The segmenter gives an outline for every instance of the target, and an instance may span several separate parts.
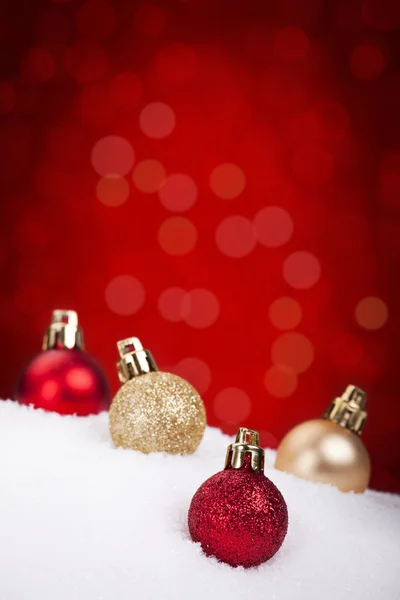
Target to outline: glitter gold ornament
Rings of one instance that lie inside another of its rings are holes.
[[[264,451],[259,445],[259,434],[255,431],[239,427],[235,442],[228,446],[225,463],[225,469],[214,475],[203,483],[193,497],[188,514],[189,531],[193,541],[200,542],[205,553],[214,556],[219,560],[233,566],[254,567],[270,559],[280,548],[286,535],[288,526],[288,515],[286,503],[278,488],[264,475]]]
[[[297,426],[284,437],[277,450],[276,468],[296,475],[301,478],[313,481],[332,484],[342,491],[351,491],[362,493],[368,486],[370,475],[370,462],[368,453],[360,437],[367,415],[365,410],[366,394],[360,388],[350,385],[341,397],[335,398],[326,412],[323,419],[317,419],[305,422]]]
[[[170,454],[190,454],[195,451],[203,436],[206,424],[206,415],[203,401],[195,389],[186,381],[176,375],[159,371],[150,352],[144,349],[138,338],[133,337],[117,342],[120,358],[117,364],[119,377],[122,386],[112,401],[109,413],[109,424],[111,436],[115,445],[140,451],[144,453],[159,452],[166,452]]]

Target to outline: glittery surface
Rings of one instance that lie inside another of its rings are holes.
[[[110,408],[109,417],[110,432],[115,445],[140,451],[144,453],[157,452],[166,452],[172,454],[189,454],[195,451],[203,436],[206,424],[206,417],[205,410],[202,400],[196,390],[186,381],[175,375],[158,371],[136,377],[126,382],[117,393]]]
[[[42,352],[32,360],[22,372],[16,387],[15,397],[20,404],[32,405],[35,407],[65,415],[70,414],[76,414],[80,416],[95,414],[108,409],[111,399],[108,381],[99,364],[85,352],[59,349]]]
[[[277,487],[262,473],[255,473],[248,464],[239,469],[227,469],[216,474],[204,482],[195,494],[190,505],[188,517],[189,530],[193,541],[200,542],[205,553],[233,566],[254,567],[270,559],[279,549],[286,535],[288,526],[288,515],[286,503]]]

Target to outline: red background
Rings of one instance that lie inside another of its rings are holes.
[[[373,458],[373,487],[400,492],[398,367],[396,355],[399,321],[396,273],[399,258],[400,146],[399,2],[387,0],[273,0],[260,2],[182,1],[135,2],[131,0],[34,1],[22,3],[6,2],[0,10],[0,97],[1,263],[3,267],[0,316],[2,339],[1,397],[11,395],[19,370],[38,350],[53,307],[78,310],[88,350],[99,359],[116,391],[116,340],[131,335],[138,335],[155,356],[160,367],[178,372],[196,384],[205,398],[209,422],[232,434],[240,423],[261,430],[263,443],[273,446],[297,422],[320,415],[349,382],[367,389],[369,418],[363,437]]]

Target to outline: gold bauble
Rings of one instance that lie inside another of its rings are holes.
[[[342,491],[346,492],[351,491],[362,493],[368,486],[370,475],[370,461],[368,453],[359,435],[366,418],[366,414],[364,410],[365,396],[364,392],[353,386],[349,386],[344,394],[333,401],[326,414],[324,419],[318,419],[305,422],[297,426],[285,436],[278,447],[275,468],[290,473],[310,481],[332,484]]]
[[[332,484],[342,491],[363,492],[368,486],[370,475],[370,460],[364,445],[360,438],[352,432],[329,420],[319,419],[302,423],[297,426],[284,437],[278,448],[275,467],[280,470],[288,472],[307,480]]]
[[[172,454],[190,454],[195,451],[203,436],[206,424],[206,415],[203,401],[195,389],[185,380],[173,374],[158,371],[150,353],[138,347],[139,342],[135,337],[118,343],[122,360],[118,363],[120,378],[124,383],[113,399],[109,412],[109,423],[110,433],[115,445],[140,451],[144,453],[161,452]],[[135,348],[133,352],[126,351],[131,347]]]

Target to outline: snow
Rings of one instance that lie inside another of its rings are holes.
[[[199,448],[193,456],[144,455],[131,451],[113,448],[108,432],[107,414],[83,418],[65,417],[20,406],[10,401],[0,401],[0,600],[163,600],[199,599],[342,600],[400,600],[400,496],[368,491],[364,495],[344,494],[329,486],[302,481],[273,469],[275,453],[268,449],[266,455],[266,473],[282,491],[289,509],[289,531],[282,548],[273,559],[256,569],[235,569],[204,556],[199,545],[190,542],[187,526],[187,510],[194,492],[205,479],[223,468],[226,447],[232,439],[209,427]]]

